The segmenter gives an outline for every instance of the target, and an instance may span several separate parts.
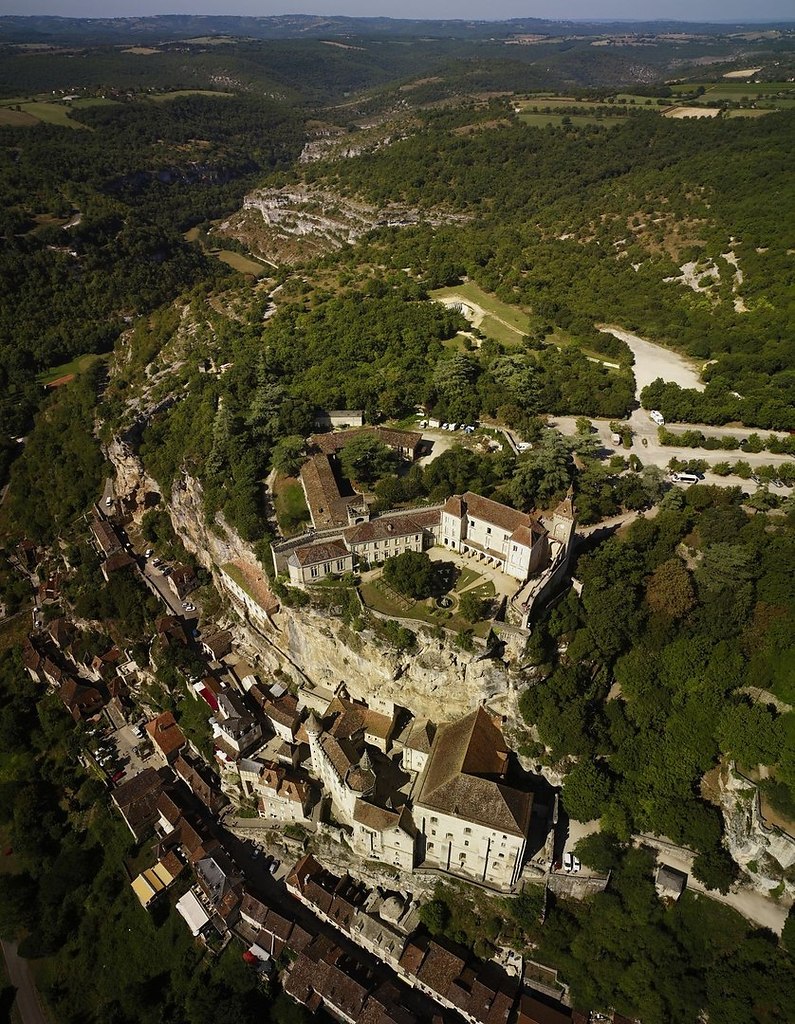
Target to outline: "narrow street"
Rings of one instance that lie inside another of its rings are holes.
[[[15,1005],[24,1024],[49,1024],[48,1020],[43,1011],[28,961],[18,955],[18,946],[16,942],[1,940],[2,951],[11,983],[16,989],[16,996]]]

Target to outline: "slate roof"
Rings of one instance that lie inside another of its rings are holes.
[[[384,444],[396,450],[408,449],[414,451],[422,440],[422,434],[415,431],[409,431],[391,428],[365,426],[336,432],[312,435],[311,443],[326,455],[334,454],[343,448],[351,441],[360,436],[373,436]]]
[[[301,567],[305,567],[350,556],[350,552],[341,542],[332,540],[308,545],[294,549],[287,561]]]
[[[378,518],[350,527],[344,531],[346,542],[350,545],[360,544],[388,539],[394,537],[402,537],[420,534],[426,529],[439,522],[440,511],[436,509],[423,514],[408,513],[404,515],[383,517]]]
[[[348,524],[348,505],[362,501],[360,495],[342,496],[338,483],[327,455],[318,454],[307,460],[301,468],[300,477],[315,528]]]
[[[468,491],[461,495],[453,495],[446,503],[443,510],[454,517],[461,519],[468,515],[491,524],[511,534],[515,541],[531,546],[537,538],[545,535],[548,531],[540,522],[529,515],[477,494]]]
[[[503,781],[508,763],[508,750],[501,732],[484,709],[480,707],[456,722],[440,726],[433,743],[416,803],[466,820],[470,820],[502,832],[523,836],[528,832],[533,794],[515,789]]]

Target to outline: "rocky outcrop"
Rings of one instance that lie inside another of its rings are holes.
[[[477,661],[477,655],[454,650],[445,640],[438,640],[423,632],[418,632],[418,648],[413,652],[399,654],[385,645],[372,631],[352,632],[341,626],[340,622],[317,610],[285,608],[275,618],[280,631],[274,639],[289,656],[291,663],[314,682],[333,690],[343,681],[352,697],[366,698],[376,695],[412,710],[415,714],[438,721],[464,714],[481,702],[490,700],[508,691],[509,681],[506,665],[498,661]]]
[[[731,766],[721,772],[719,783],[720,806],[723,813],[727,848],[735,861],[747,872],[748,879],[757,891],[768,894],[776,889],[777,894],[795,896],[795,841],[784,833],[765,824],[760,813],[757,787],[741,776]]]
[[[424,222],[434,225],[467,220],[461,215],[424,211],[394,203],[379,207],[314,186],[297,185],[281,188],[260,189],[245,196],[241,210],[220,225],[219,232],[233,236],[254,252],[276,262],[292,263],[316,254],[333,250],[354,242],[373,229],[381,227],[403,227]]]

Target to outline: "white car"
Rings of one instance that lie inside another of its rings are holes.
[[[573,858],[572,871],[575,873],[580,871],[582,866],[580,860],[575,856]]]
[[[566,872],[572,872],[574,860],[572,852],[565,852],[563,859],[563,866]]]
[[[145,551],[145,557],[147,558],[151,558],[151,557],[154,553],[153,549],[149,548],[148,547]]]
[[[650,418],[659,426],[665,426],[665,420],[661,412],[657,410],[651,410],[649,413]]]
[[[111,497],[106,497],[105,502],[106,507],[111,507],[113,504],[113,498]]]

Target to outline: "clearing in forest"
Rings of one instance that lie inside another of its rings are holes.
[[[481,289],[474,282],[467,282],[463,284],[434,290],[430,292],[432,298],[450,308],[460,305],[462,313],[471,324],[488,336],[507,345],[519,345],[529,329],[528,314],[519,307],[509,305]]]

